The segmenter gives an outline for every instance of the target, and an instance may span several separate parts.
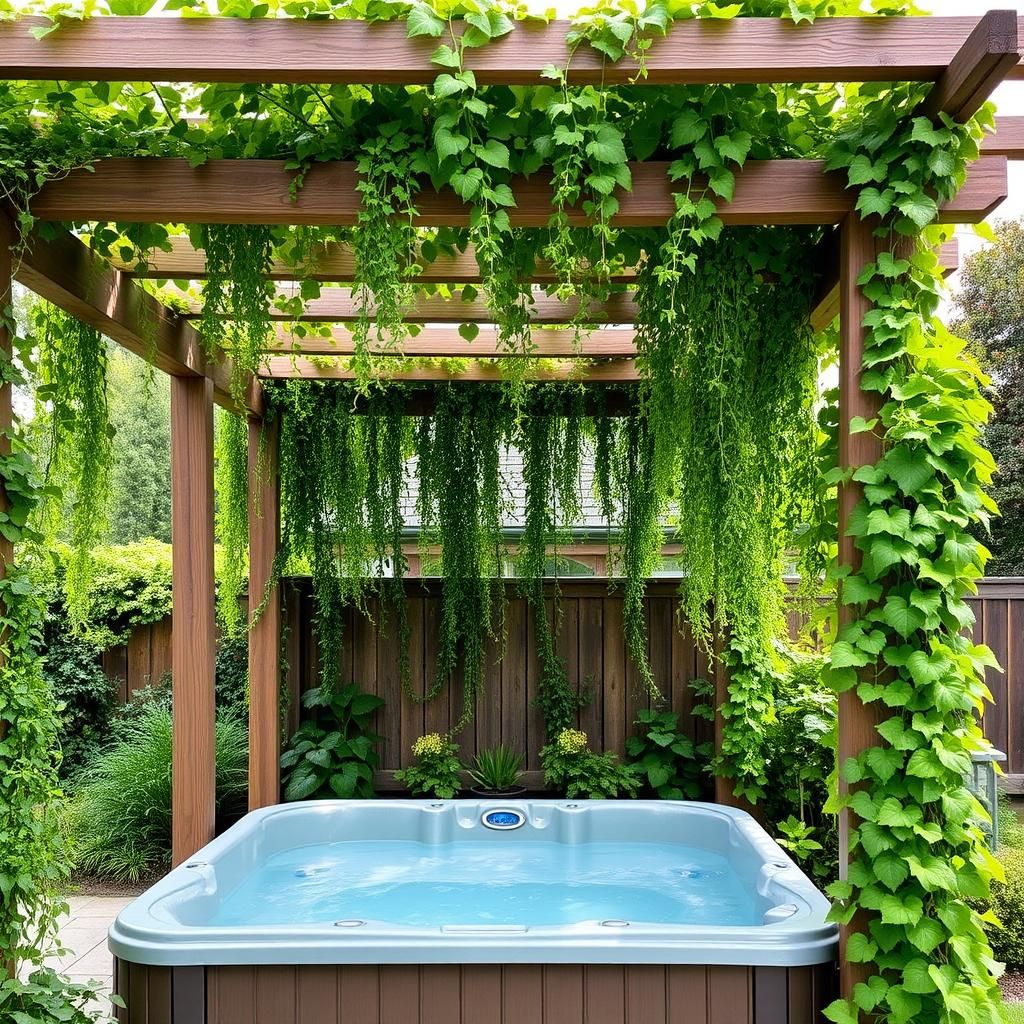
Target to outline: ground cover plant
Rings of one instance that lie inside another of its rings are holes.
[[[848,875],[831,887],[836,919],[853,927],[846,958],[869,965],[868,977],[826,1013],[837,1024],[872,1016],[893,1023],[997,1022],[1000,1002],[984,923],[967,901],[984,900],[1001,866],[988,856],[963,777],[981,738],[977,726],[991,654],[964,637],[973,617],[965,602],[987,559],[975,537],[996,509],[986,493],[994,465],[979,436],[989,411],[984,374],[936,319],[941,283],[933,248],[939,204],[957,192],[991,111],[964,125],[918,113],[929,85],[576,86],[570,56],[588,46],[610,60],[643,57],[675,19],[773,15],[800,21],[861,10],[853,0],[600,4],[575,16],[563,62],[547,69],[542,86],[482,87],[467,65],[466,52],[514,32],[522,11],[485,0],[435,7],[419,1],[362,8],[370,20],[404,19],[409,35],[436,40],[437,77],[429,87],[215,85],[193,90],[141,85],[6,82],[0,88],[0,181],[23,229],[33,226],[28,200],[44,180],[110,155],[287,157],[297,180],[318,160],[357,159],[365,208],[354,231],[194,225],[184,228],[212,259],[203,337],[212,357],[226,344],[234,356],[236,398],[268,335],[265,272],[272,257],[303,264],[329,242],[353,243],[361,301],[353,382],[291,382],[269,389],[283,431],[284,560],[306,559],[312,570],[326,691],[339,688],[342,603],[365,597],[367,566],[389,565],[382,593],[400,593],[401,482],[411,455],[419,461],[421,517],[442,545],[443,652],[429,698],[461,675],[467,720],[480,694],[487,638],[501,639],[498,448],[512,441],[522,450],[528,489],[521,564],[536,623],[547,768],[555,782],[595,796],[633,791],[637,774],[568,733],[577,701],[554,654],[558,604],[538,570],[578,502],[580,451],[593,439],[599,500],[615,530],[625,589],[624,636],[642,679],[654,693],[640,595],[667,515],[677,521],[688,561],[680,606],[708,651],[721,638],[729,680],[723,743],[713,768],[750,801],[765,800],[772,782],[767,734],[779,717],[780,560],[798,535],[802,576],[815,585],[826,568],[845,613],[823,676],[837,692],[881,710],[877,743],[837,767],[844,789],[828,806],[854,812]],[[416,391],[383,385],[368,339],[404,333],[396,317],[410,293],[409,269],[473,247],[504,353],[528,348],[530,294],[523,280],[542,258],[556,260],[554,292],[586,303],[619,287],[616,270],[638,265],[634,295],[641,378],[622,416],[585,404],[571,386],[554,395],[513,368],[491,391],[442,389],[415,428],[395,411]],[[834,356],[834,334],[809,331],[820,228],[725,228],[718,215],[747,159],[820,156],[856,190],[856,212],[876,231],[877,253],[858,280],[871,302],[860,385],[880,398],[878,415],[851,425],[880,442],[880,458],[852,474],[838,469],[836,395],[817,408],[819,365]],[[51,919],[58,846],[35,814],[52,796],[54,709],[38,677],[38,605],[21,575],[4,580],[5,625],[0,714],[17,725],[2,747],[0,805],[16,807],[0,868],[24,905]],[[77,483],[66,601],[78,621],[110,461],[102,346],[94,332],[46,309],[17,354],[40,373],[54,463]],[[630,188],[630,159],[665,158],[675,189],[675,214],[658,229],[616,228],[617,190]],[[11,504],[3,535],[23,541],[31,507],[50,495],[18,445],[0,463]],[[93,248],[138,263],[170,238],[170,225],[87,224]],[[514,230],[509,215],[517,174],[549,174],[556,183],[547,227]],[[467,228],[414,230],[417,186],[429,180],[470,205]],[[862,496],[847,525],[858,555],[852,564],[838,564],[835,486],[860,485]],[[238,424],[221,460],[222,496],[243,476]],[[242,542],[237,486],[222,527],[233,550]],[[811,854],[806,821],[787,823],[790,848]],[[23,912],[4,910],[3,940],[20,941]],[[875,0],[876,12],[906,13],[902,0]],[[591,220],[574,228],[567,210],[579,202]],[[79,8],[38,6],[55,21]],[[308,274],[299,298],[313,298],[320,287]],[[328,2],[314,13],[353,14]],[[271,13],[241,4],[239,15]]]

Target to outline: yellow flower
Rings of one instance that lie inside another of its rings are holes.
[[[446,753],[447,745],[439,733],[431,733],[423,736],[416,740],[412,747],[413,754],[418,757],[429,756],[439,756]]]
[[[561,731],[557,738],[557,745],[560,752],[569,755],[582,753],[588,749],[588,738],[586,732],[574,729],[568,728]]]

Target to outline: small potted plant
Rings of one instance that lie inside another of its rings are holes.
[[[423,735],[413,743],[412,751],[416,759],[415,763],[407,768],[396,771],[395,779],[405,785],[413,795],[432,796],[442,799],[452,799],[461,789],[460,773],[463,768],[458,757],[458,746],[448,738],[436,733]]]
[[[470,790],[475,794],[483,796],[497,796],[508,797],[519,796],[525,793],[525,787],[520,784],[523,756],[508,747],[500,744],[491,749],[481,751],[475,759],[473,766],[468,769],[469,774],[474,783]]]

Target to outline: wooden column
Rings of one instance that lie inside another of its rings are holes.
[[[0,361],[7,363],[12,357],[12,340],[6,325],[6,314],[12,303],[12,247],[15,242],[15,228],[8,216],[0,209]],[[7,455],[11,449],[8,435],[13,426],[12,387],[10,383],[0,381],[0,454]],[[13,543],[0,536],[0,580],[5,577],[8,564],[13,561]],[[7,496],[0,483],[0,510],[7,510]],[[4,727],[0,723],[0,736]]]
[[[875,261],[880,241],[873,236],[871,226],[863,223],[855,213],[843,220],[841,228],[839,377],[839,418],[838,455],[840,467],[856,468],[876,463],[882,455],[881,440],[872,432],[851,433],[849,427],[852,417],[859,416],[869,420],[877,416],[881,403],[880,393],[861,390],[860,379],[865,333],[862,320],[872,306],[856,283],[864,265]],[[883,716],[884,708],[863,704],[853,690],[839,695],[838,718],[838,765],[880,741],[875,727]],[[838,506],[839,561],[857,570],[861,562],[860,553],[846,531],[851,512],[862,497],[862,485],[852,482],[840,486]],[[842,994],[849,998],[855,983],[864,975],[864,966],[847,963],[844,944],[850,932],[860,930],[856,918],[841,934],[840,968]],[[849,860],[848,839],[852,823],[850,811],[842,811],[839,820],[840,875],[845,878]],[[839,604],[840,628],[854,618],[853,608]],[[848,788],[840,780],[840,791]]]
[[[213,838],[215,821],[215,700],[214,677],[215,655],[213,493],[213,383],[207,377],[171,377],[172,543],[173,589],[172,650],[173,701],[172,858],[176,866]]]
[[[250,561],[249,602],[251,612],[265,602],[265,607],[249,633],[249,810],[278,803],[280,799],[280,705],[280,642],[281,616],[279,588],[275,586],[268,596],[266,586],[271,577],[278,545],[279,527],[278,420],[269,418],[264,420],[249,419],[249,556]]]

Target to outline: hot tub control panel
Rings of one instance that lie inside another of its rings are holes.
[[[526,821],[525,815],[520,811],[513,809],[493,809],[483,813],[481,820],[485,827],[496,830],[512,830],[521,827]]]

